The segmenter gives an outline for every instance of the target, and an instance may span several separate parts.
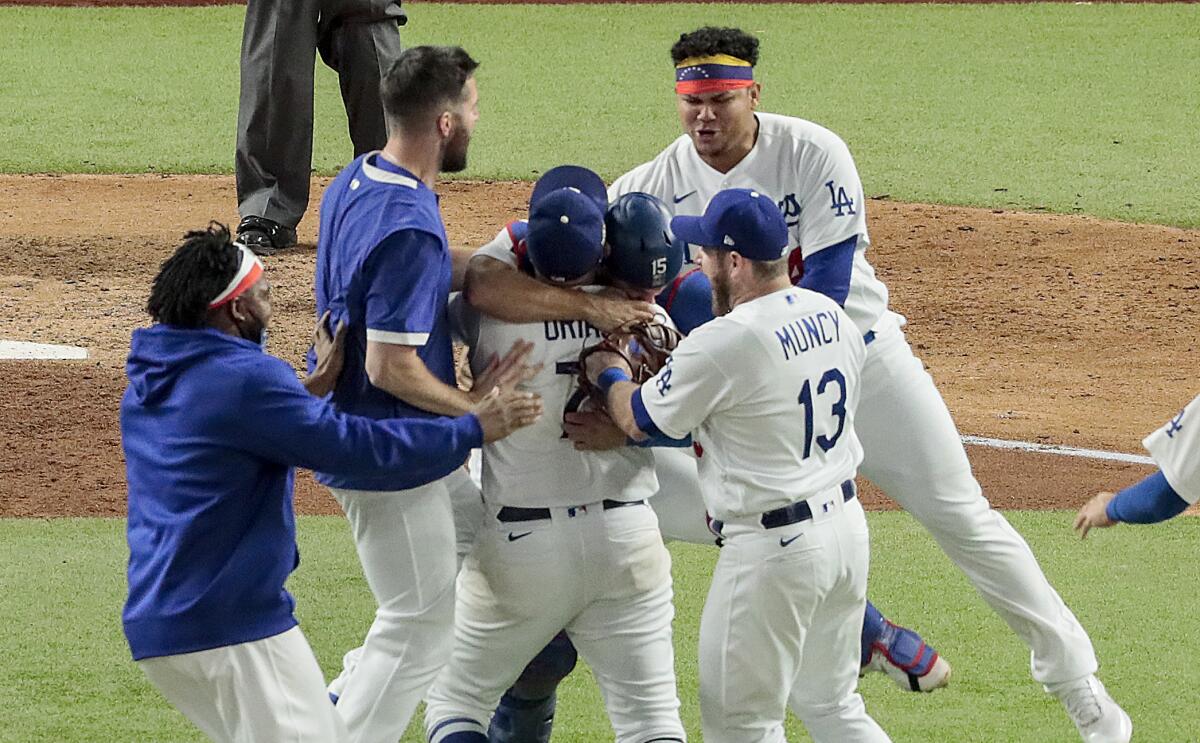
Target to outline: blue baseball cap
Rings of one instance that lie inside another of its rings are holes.
[[[598,174],[584,167],[575,165],[563,165],[552,168],[544,173],[535,184],[530,199],[530,209],[545,195],[562,188],[574,188],[593,201],[598,211],[603,214],[608,207],[607,188]]]
[[[703,215],[698,217],[677,216],[672,219],[671,228],[676,236],[690,244],[711,248],[735,251],[751,260],[768,261],[780,259],[788,254],[788,230],[785,218],[773,200],[760,192],[748,189],[729,189],[717,193],[707,206]]]
[[[603,256],[604,226],[603,212],[595,206],[594,200],[575,187],[564,187],[539,194],[531,206],[526,239],[527,256],[539,276],[556,283],[570,283],[578,280],[597,268]]]

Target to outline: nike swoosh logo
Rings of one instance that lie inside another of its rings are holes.
[[[797,534],[789,539],[780,538],[780,547],[786,547],[804,534],[802,533]]]
[[[679,203],[685,199],[697,193],[697,189],[679,196],[674,196],[673,199],[675,204]]]
[[[534,532],[530,531],[519,534],[515,534],[510,532],[508,535],[508,541],[513,542],[528,536]]]

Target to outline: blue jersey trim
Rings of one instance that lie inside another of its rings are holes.
[[[1117,522],[1147,524],[1161,522],[1180,514],[1188,507],[1188,503],[1175,492],[1160,470],[1137,483],[1120,491],[1108,504],[1106,512],[1110,519]]]

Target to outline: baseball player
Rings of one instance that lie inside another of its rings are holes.
[[[271,317],[270,289],[262,264],[248,248],[230,243],[228,229],[218,225],[192,233],[156,275],[147,308],[156,325],[134,331],[127,366],[129,385],[121,401],[121,428],[128,480],[129,593],[121,618],[134,660],[166,698],[213,740],[246,743],[257,741],[339,742],[347,739],[344,723],[326,698],[322,674],[293,614],[294,601],[283,585],[298,562],[292,506],[293,468],[299,466],[341,474],[382,475],[407,472],[433,479],[448,473],[442,451],[464,458],[470,448],[535,419],[538,401],[493,398],[462,417],[433,420],[376,420],[337,413],[321,397],[339,375],[342,333],[330,338],[323,317],[318,324],[316,373],[301,385],[290,365],[264,353],[262,345]]]
[[[632,438],[693,436],[699,446],[700,488],[714,527],[724,540],[701,621],[700,642],[701,713],[705,740],[714,743],[748,743],[783,740],[783,723],[789,701],[817,743],[890,740],[868,714],[857,692],[859,624],[865,605],[869,544],[865,515],[856,499],[853,478],[863,452],[853,431],[866,346],[847,314],[826,296],[791,286],[787,275],[788,228],[772,198],[748,188],[718,192],[701,218],[677,217],[671,221],[675,235],[701,248],[700,265],[713,282],[715,319],[683,339],[662,371],[641,386],[631,383],[627,362],[616,353],[590,355],[586,373],[606,394],[607,410],[619,427]]]
[[[658,198],[633,191],[616,198],[606,213],[606,254],[602,267],[602,282],[616,286],[632,299],[655,300],[668,312],[676,326],[688,332],[713,319],[711,284],[695,265],[676,275],[686,257],[686,246],[671,236],[669,211]],[[550,740],[555,704],[554,689],[575,667],[576,657],[568,637],[555,638],[502,698],[493,717],[488,739],[495,743],[543,743]],[[886,672],[903,690],[930,692],[947,684],[952,671],[948,663],[914,631],[890,622],[868,601],[864,617],[861,644],[862,671]],[[572,302],[571,293],[524,279],[513,295],[521,298],[519,303],[494,290],[510,280],[530,274],[519,223],[506,228],[470,262],[474,282],[485,282],[492,292],[472,290],[473,302],[487,302],[486,311],[502,316],[528,311],[530,305],[547,308]],[[708,524],[700,493],[695,456],[691,448],[656,447],[654,451],[660,488],[650,503],[658,516],[663,538],[713,546],[718,543]],[[576,412],[565,415],[564,430],[579,448],[607,449],[625,445],[628,439],[603,415]]]
[[[457,388],[446,311],[452,276],[452,261],[434,187],[438,173],[465,168],[469,140],[478,116],[474,60],[460,47],[416,47],[403,52],[384,78],[382,97],[391,135],[384,149],[355,159],[331,184],[323,196],[315,282],[318,314],[327,311],[348,326],[345,369],[331,398],[338,410],[376,418],[431,418],[460,415],[489,390],[514,384],[525,373],[520,361],[527,348],[518,347],[487,369],[480,369],[472,393]],[[352,741],[392,743],[403,734],[414,710],[448,656],[453,637],[455,533],[447,481],[414,473],[319,473],[317,479],[329,487],[348,517],[366,578],[379,606],[356,662],[337,680],[338,707],[346,720]],[[457,451],[445,451],[446,474],[463,464]]]
[[[482,462],[482,490],[488,515],[462,568],[455,617],[456,644],[451,658],[427,696],[426,725],[429,740],[438,743],[484,742],[495,704],[527,665],[563,628],[593,668],[619,743],[686,740],[679,716],[673,664],[670,559],[646,500],[657,488],[651,453],[637,448],[600,453],[576,451],[563,434],[560,417],[551,415],[502,447],[484,446]],[[509,226],[519,236],[527,266],[539,280],[561,286],[588,283],[593,279],[601,257],[605,188],[598,175],[569,166],[548,171],[534,188],[528,222]],[[574,404],[575,362],[582,348],[598,340],[599,331],[583,322],[558,320],[514,325],[476,314],[462,301],[452,313],[470,352],[473,372],[497,350],[516,342],[530,342],[540,372],[520,387],[538,394],[551,410],[567,410]]]
[[[1143,445],[1160,467],[1157,472],[1117,493],[1101,492],[1082,507],[1073,525],[1083,539],[1092,528],[1106,528],[1119,523],[1156,523],[1175,517],[1200,499],[1200,397],[1197,397],[1176,416],[1144,439]]]
[[[865,257],[869,244],[862,184],[847,146],[834,132],[802,119],[758,112],[761,86],[753,79],[759,41],[738,29],[703,28],[681,36],[672,49],[677,107],[685,133],[654,159],[619,178],[610,189],[610,199],[632,190],[652,193],[667,203],[677,215],[698,215],[720,189],[750,187],[774,199],[788,222],[791,279],[797,286],[821,292],[843,307],[867,343],[858,431],[864,450],[863,473],[926,527],[990,605],[1031,649],[1031,675],[1062,702],[1082,738],[1090,743],[1128,742],[1133,725],[1095,676],[1098,665],[1089,636],[1046,579],[1027,544],[982,495],[943,399],[903,336],[904,318],[887,310],[888,292]]]

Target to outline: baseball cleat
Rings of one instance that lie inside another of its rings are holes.
[[[237,230],[237,242],[243,244],[259,255],[273,255],[276,251],[296,245],[297,241],[297,235],[295,229],[266,218],[255,216],[247,216],[240,221]]]
[[[871,658],[862,668],[862,672],[883,672],[905,691],[930,692],[948,685],[952,672],[951,666],[915,632],[885,620],[885,626],[878,639],[872,645]]]
[[[1128,743],[1132,735],[1133,727],[1131,719],[1106,691],[1102,683],[1092,674],[1077,681],[1047,688],[1063,705],[1085,743]]]

